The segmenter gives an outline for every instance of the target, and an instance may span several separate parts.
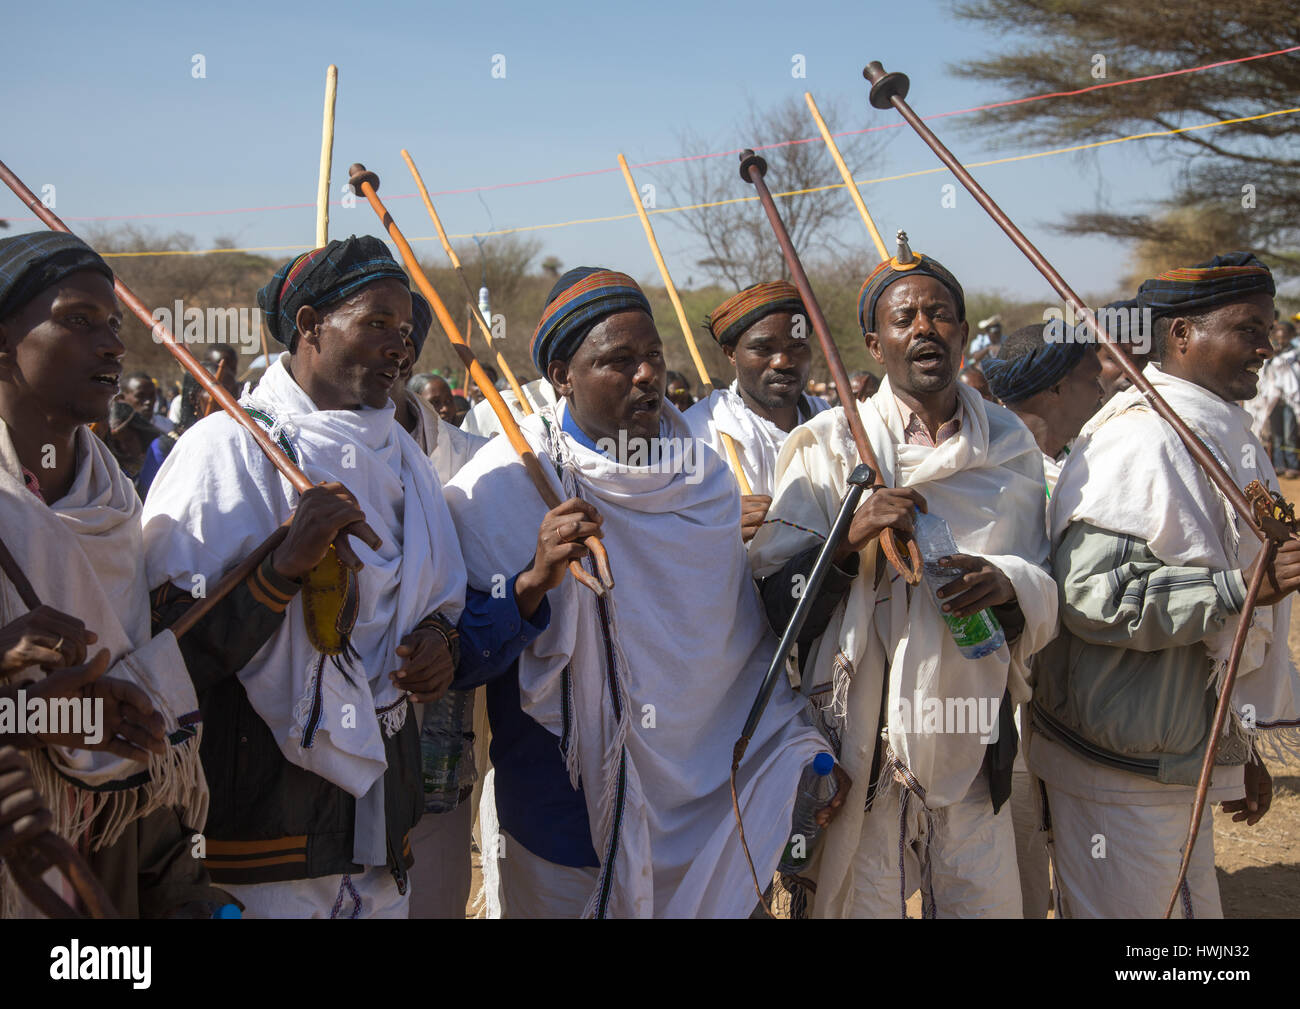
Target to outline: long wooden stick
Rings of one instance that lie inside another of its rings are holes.
[[[377,194],[378,176],[359,163],[351,165],[350,180],[354,190],[365,196],[399,250],[405,264],[420,290],[432,307],[447,338],[485,397],[490,402],[506,436],[518,454],[531,480],[550,510],[562,503],[519,427],[518,423],[456,326],[445,305],[425,274],[408,242]],[[600,578],[599,582],[576,561],[570,561],[569,568],[575,578],[600,597],[614,585],[606,551],[598,538],[592,535],[583,541],[591,553]]]
[[[1186,838],[1183,846],[1178,873],[1163,918],[1170,918],[1178,900],[1189,869],[1193,851],[1198,837],[1202,815],[1208,799],[1208,788],[1216,761],[1219,741],[1224,728],[1239,667],[1240,659],[1251,624],[1250,616],[1256,605],[1265,574],[1269,571],[1278,548],[1276,541],[1269,539],[1264,541],[1246,596],[1232,644],[1227,668],[1216,705],[1195,795]],[[1199,782],[1205,782],[1206,788],[1199,787]]]
[[[338,73],[337,66],[331,64],[327,71],[323,118],[323,129],[318,181],[315,247],[320,248],[328,244],[330,183],[331,177]]]
[[[849,170],[834,138],[827,126],[810,92],[805,92],[805,100],[844,183],[866,227],[882,262],[890,257],[887,248],[866,206],[860,191]]]
[[[521,412],[527,416],[534,412],[512,370],[503,356],[494,346],[489,322],[485,320],[475,300],[475,293],[463,270],[458,257],[449,240],[424,183],[412,159],[406,149],[402,149],[401,154],[411,172],[429,215],[433,222],[443,249],[466,290],[471,317],[476,321],[489,349],[494,355],[499,369],[518,399]]]
[[[1102,350],[1107,353],[1145,398],[1155,412],[1171,425],[1190,453],[1225,496],[1238,514],[1256,535],[1263,539],[1265,534],[1243,492],[1196,435],[1168,404],[1098,322],[1094,314],[1055,269],[905,101],[910,83],[904,74],[886,72],[879,62],[871,62],[862,74],[872,83],[871,102],[875,108],[888,109],[892,105],[956,177],[1079,318],[1090,324]],[[1283,539],[1291,534],[1278,522],[1275,538]]]
[[[766,161],[749,149],[741,153],[740,172],[741,178],[753,185],[779,244],[794,284],[799,292],[823,352],[861,462],[870,467],[876,475],[876,486],[883,486],[883,475],[865,430],[843,362],[807,276],[764,178],[767,167]],[[915,540],[909,537],[904,540],[893,527],[887,527],[881,532],[880,543],[888,561],[911,586],[919,584],[922,574],[922,561]]]
[[[185,346],[178,342],[167,326],[154,320],[148,308],[119,278],[114,277],[115,291],[121,300],[169,351],[177,361],[236,423],[252,436],[262,452],[300,494],[313,487],[311,482],[287,455],[195,358]],[[30,189],[1,161],[0,178],[45,225],[52,230],[71,234],[71,230],[33,194]],[[377,549],[383,542],[366,523],[347,527],[346,533],[356,536],[373,549]]]
[[[714,386],[708,374],[684,311],[682,304],[668,269],[624,154],[618,153],[618,162],[654,258],[674,309],[690,355],[699,375],[706,396],[713,391]],[[730,435],[720,432],[727,455],[743,495],[752,495],[752,489],[742,467],[734,441]]]

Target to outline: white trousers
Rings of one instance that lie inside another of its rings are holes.
[[[1038,779],[1026,770],[1014,769],[1012,779],[1012,791],[1009,803],[1015,836],[1016,856],[1021,887],[1024,918],[1046,919],[1051,903],[1051,884],[1048,849],[1048,831],[1044,828],[1043,806]]]
[[[502,915],[506,918],[579,918],[596,886],[598,871],[596,867],[580,868],[557,865],[535,855],[504,831],[494,853],[500,881]]]
[[[425,813],[411,831],[410,841],[415,863],[410,872],[412,895],[409,917],[421,919],[445,918],[463,919],[466,915],[471,883],[471,832],[473,803],[468,799],[448,813]]]
[[[1053,859],[1062,900],[1061,915],[1074,918],[1162,918],[1173,889],[1192,808],[1192,802],[1154,805],[1126,805],[1084,799],[1048,785],[1048,801],[1052,830]],[[1186,883],[1175,906],[1173,917],[1223,918],[1214,861],[1212,804],[1206,804]]]
[[[854,860],[851,918],[906,917],[906,899],[920,887],[926,912],[940,918],[1021,918],[1022,906],[1012,816],[1006,805],[994,816],[989,795],[987,777],[982,771],[960,801],[937,810],[926,810],[921,802],[895,782],[882,791],[866,814],[860,846]],[[908,796],[905,810],[901,807],[904,795]]]
[[[406,895],[399,895],[391,870],[385,867],[368,867],[364,873],[322,877],[284,882],[242,885],[223,884],[223,888],[244,905],[243,918],[407,918],[412,890],[409,881]]]

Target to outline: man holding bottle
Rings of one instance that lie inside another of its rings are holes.
[[[799,642],[803,675],[811,677],[814,714],[855,784],[843,807],[867,812],[838,817],[823,838],[813,913],[819,917],[880,917],[904,914],[907,897],[919,887],[926,917],[1021,916],[1021,900],[1010,814],[1004,812],[1017,740],[1010,713],[1029,696],[1028,660],[1056,631],[1056,596],[1047,561],[1042,460],[1031,434],[1009,413],[956,381],[968,334],[962,288],[939,262],[910,250],[901,234],[899,252],[869,275],[859,296],[859,317],[868,348],[887,376],[877,394],[857,407],[880,464],[883,485],[860,505]],[[768,519],[750,547],[771,623],[784,626],[843,497],[857,455],[843,412],[833,409],[792,433],[777,462],[777,485]],[[910,587],[886,562],[874,541],[886,527],[911,535],[917,510],[945,521],[959,552],[926,557],[928,586]],[[987,628],[986,642],[960,641],[974,616]]]

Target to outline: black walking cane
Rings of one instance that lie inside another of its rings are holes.
[[[815,561],[810,575],[778,646],[747,718],[742,732],[733,749],[733,761],[730,774],[731,794],[740,839],[760,902],[770,917],[771,912],[758,881],[756,871],[746,841],[739,806],[736,780],[739,766],[765,709],[788,657],[804,625],[826,575],[833,563],[836,551],[846,536],[862,494],[875,481],[875,473],[869,465],[859,463],[848,477],[848,488],[838,514]]]

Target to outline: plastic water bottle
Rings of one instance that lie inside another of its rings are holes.
[[[924,561],[924,579],[939,611],[962,655],[969,659],[977,659],[992,653],[1005,644],[1005,634],[995,615],[987,608],[967,617],[957,617],[943,611],[944,601],[936,595],[939,589],[962,574],[958,569],[941,566],[938,561],[959,552],[948,525],[942,517],[915,511],[914,536]]]
[[[832,772],[835,763],[833,755],[828,752],[820,752],[802,772],[793,813],[790,837],[778,867],[779,873],[794,874],[803,870],[813,853],[821,828],[816,821],[816,815],[832,801],[839,786]]]
[[[467,762],[472,766],[473,714],[473,692],[451,689],[439,699],[426,705],[420,738],[425,811],[433,813],[449,812],[459,804],[463,778],[472,781],[472,769],[461,765]]]

